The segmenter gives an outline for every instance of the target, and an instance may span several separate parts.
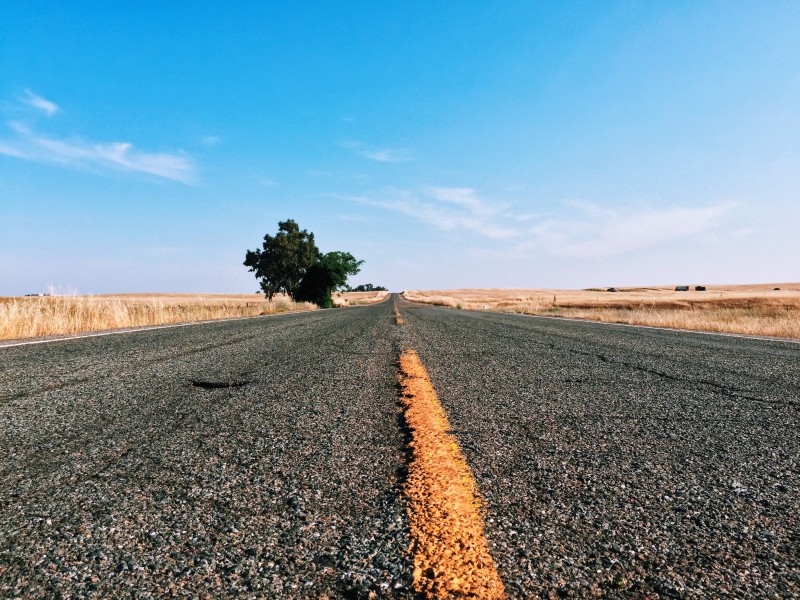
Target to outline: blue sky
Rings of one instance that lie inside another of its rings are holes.
[[[465,287],[582,287],[654,284],[800,281],[800,2],[241,2],[0,2],[0,296],[44,291],[49,287],[86,293],[141,292],[252,292],[259,286],[241,262],[282,219],[293,218],[313,232],[322,251],[347,250],[366,263],[352,283],[373,282],[396,290]]]

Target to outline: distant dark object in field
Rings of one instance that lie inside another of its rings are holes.
[[[699,285],[695,287],[695,291],[707,291],[707,289],[705,286],[701,286]]]
[[[780,291],[781,288],[777,287],[775,287],[773,291]]]
[[[613,287],[607,289],[608,292],[618,292],[618,289]]]
[[[689,286],[676,286],[675,291],[689,291]]]

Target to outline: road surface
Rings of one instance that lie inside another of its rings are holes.
[[[483,496],[487,539],[508,597],[695,597],[704,596],[794,597],[800,595],[799,450],[800,354],[799,344],[427,307],[393,300],[377,305],[0,348],[0,596],[156,597],[164,594],[257,597],[412,597],[412,560],[403,484],[410,455],[397,384],[397,360],[402,349],[413,348],[424,363]],[[393,312],[396,301],[405,324],[397,325]]]

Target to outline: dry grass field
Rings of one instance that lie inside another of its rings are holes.
[[[123,294],[119,295],[26,297],[0,297],[0,339],[15,339],[114,329],[255,316],[299,310],[314,310],[317,306],[307,303],[296,303],[285,297],[276,297],[269,303],[259,294]]]
[[[618,288],[615,293],[604,289],[570,290],[536,289],[472,289],[407,291],[402,295],[409,300],[472,310],[486,310],[541,315],[548,315],[611,322],[695,330],[760,335],[800,339],[800,283],[783,284],[733,285],[707,285],[707,291],[696,291],[693,284],[688,291],[676,292],[674,287],[652,287]]]
[[[385,300],[390,293],[386,291],[378,291],[376,292],[339,292],[332,294],[332,300],[336,306],[349,306],[373,304]]]

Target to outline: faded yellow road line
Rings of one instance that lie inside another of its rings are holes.
[[[394,309],[394,313],[396,321],[396,324],[401,325],[405,324],[401,316],[398,306],[395,303]]]
[[[408,349],[400,357],[400,379],[406,422],[413,436],[410,444],[413,454],[405,487],[414,559],[414,590],[430,598],[474,597],[484,599],[505,599],[505,591],[490,553],[485,535],[477,485],[454,436],[448,433],[450,425],[425,369],[416,353]]]

